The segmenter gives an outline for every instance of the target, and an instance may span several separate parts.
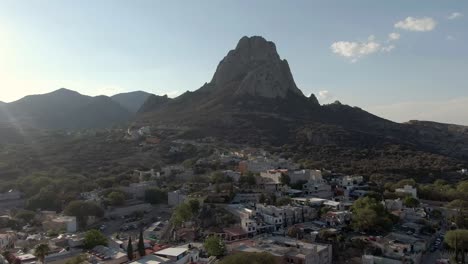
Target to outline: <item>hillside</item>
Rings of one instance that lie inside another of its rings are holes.
[[[134,92],[122,93],[111,96],[112,100],[118,103],[132,113],[136,113],[142,106],[148,98],[148,97],[152,96],[152,94],[142,91],[136,91]]]
[[[17,101],[3,105],[0,109],[0,122],[12,123],[25,126],[48,129],[75,129],[86,128],[107,127],[127,121],[130,117],[131,113],[123,107],[109,98],[104,96],[94,97],[86,96],[63,88],[47,94],[35,95],[27,96]]]

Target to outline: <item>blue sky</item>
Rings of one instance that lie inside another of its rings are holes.
[[[314,92],[324,104],[338,99],[344,103],[358,106],[393,120],[428,119],[444,122],[468,124],[468,115],[459,112],[468,109],[468,84],[466,76],[468,72],[468,0],[436,0],[414,1],[401,0],[323,1],[189,1],[47,0],[0,0],[0,101],[13,101],[25,95],[48,92],[63,87],[91,95],[105,94],[109,95],[121,92],[139,90],[175,96],[187,90],[194,90],[210,80],[218,63],[242,36],[260,35],[276,43],[280,56],[288,60],[297,84],[306,95]]]

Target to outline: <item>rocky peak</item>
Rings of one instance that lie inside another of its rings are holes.
[[[241,95],[245,94],[269,98],[284,98],[290,93],[303,96],[302,92],[297,88],[286,60],[282,60],[278,54],[274,43],[259,36],[241,38],[235,49],[230,51],[219,64],[211,82],[206,86],[208,90],[219,91],[230,90],[235,95]]]

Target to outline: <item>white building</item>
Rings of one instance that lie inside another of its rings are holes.
[[[331,190],[331,185],[330,185],[322,178],[321,174],[319,175],[313,175],[309,181],[303,185],[303,190],[306,195],[309,195],[315,197],[323,198],[327,199],[332,197],[333,195],[332,191]]]
[[[322,178],[322,173],[320,170],[316,170],[304,169],[303,170],[299,170],[289,173],[289,176],[291,180],[291,183],[296,183],[300,181],[306,181],[313,180],[318,178]]]
[[[400,193],[408,194],[412,196],[412,197],[417,199],[417,189],[410,185],[406,185],[402,188],[397,188],[395,191],[395,192]]]
[[[197,263],[199,259],[199,253],[198,249],[194,248],[189,244],[185,245],[184,245],[177,247],[172,247],[161,250],[154,253],[153,254],[159,257],[161,257],[169,260],[169,263],[178,264]]]
[[[340,178],[338,184],[342,187],[353,187],[358,185],[364,181],[364,180],[363,176],[351,176],[347,175]]]

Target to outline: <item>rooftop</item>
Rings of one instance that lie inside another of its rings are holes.
[[[177,247],[170,247],[172,248],[167,248],[160,251],[155,252],[154,254],[159,255],[171,256],[176,257],[184,253],[188,250],[187,248]]]

